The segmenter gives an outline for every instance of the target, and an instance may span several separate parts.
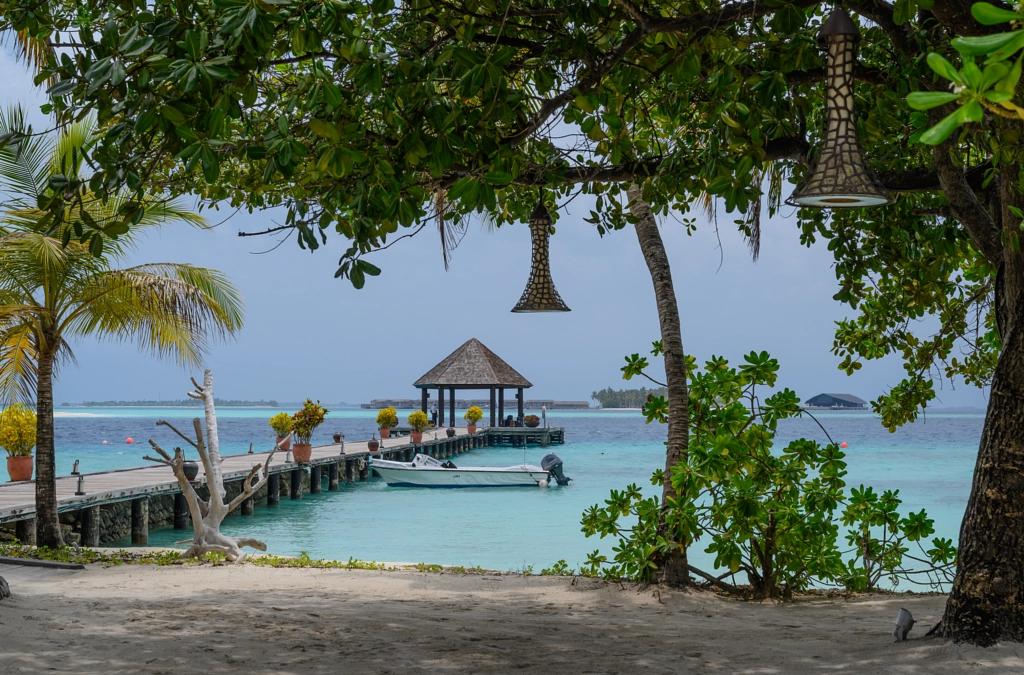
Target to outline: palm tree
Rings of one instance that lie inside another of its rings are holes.
[[[130,239],[108,236],[101,255],[81,241],[69,240],[66,234],[74,225],[70,216],[57,223],[35,204],[39,197],[48,195],[50,175],[76,175],[81,169],[80,152],[94,136],[89,124],[73,125],[52,143],[35,136],[0,152],[0,191],[5,201],[0,239],[0,402],[16,399],[35,401],[38,417],[36,463],[36,521],[38,545],[56,547],[62,544],[56,504],[52,382],[60,364],[75,360],[68,342],[90,335],[137,343],[140,348],[175,359],[180,365],[199,365],[211,338],[233,336],[241,326],[243,313],[240,293],[220,272],[184,264],[158,263],[116,269],[114,265],[130,247]],[[177,219],[203,225],[201,217],[187,212],[175,203],[154,201],[148,202],[141,228]],[[81,208],[91,211],[95,222],[100,222],[118,208],[117,197],[104,203],[84,195]],[[0,117],[0,129],[19,119],[10,114]]]

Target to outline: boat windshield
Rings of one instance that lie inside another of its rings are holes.
[[[411,465],[416,468],[421,467],[434,467],[436,468],[441,467],[441,462],[424,454],[416,454]]]

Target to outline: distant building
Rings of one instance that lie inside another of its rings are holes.
[[[805,403],[805,407],[809,408],[832,409],[863,409],[867,408],[867,402],[860,398],[849,394],[827,393],[823,393],[809,399]]]

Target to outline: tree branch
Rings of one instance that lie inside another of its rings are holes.
[[[180,437],[194,447],[198,448],[197,444],[178,430],[175,427],[165,420],[158,420],[156,424],[159,426],[165,426],[169,428]]]

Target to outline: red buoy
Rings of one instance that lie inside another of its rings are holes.
[[[126,439],[126,443],[129,444],[133,444],[134,440],[130,437]],[[845,443],[844,446],[845,448]]]
[[[841,444],[841,448],[846,448],[848,447],[848,443],[846,442],[842,442]],[[129,438],[129,442],[131,442],[130,440]]]

